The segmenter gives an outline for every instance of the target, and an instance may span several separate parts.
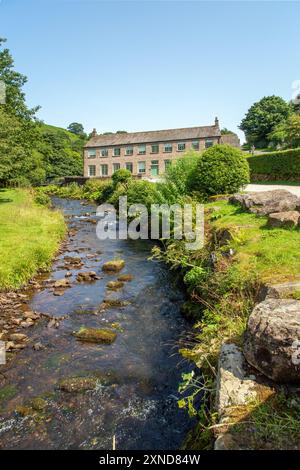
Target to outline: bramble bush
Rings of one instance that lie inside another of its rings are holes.
[[[240,150],[228,145],[215,145],[201,154],[195,170],[191,175],[190,188],[195,191],[201,194],[205,197],[220,194],[228,194],[233,193],[239,190],[250,181],[249,174],[249,165],[247,160]]]

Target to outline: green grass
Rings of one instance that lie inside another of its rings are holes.
[[[45,207],[39,206],[34,202],[33,194],[29,191],[23,190],[7,190],[0,190],[0,290],[16,289],[23,285],[42,268],[45,269],[49,267],[52,259],[65,233],[66,228],[63,216],[60,212],[51,210]]]
[[[211,216],[214,229],[227,229],[232,230],[232,240],[228,245],[237,252],[233,258],[234,267],[239,271],[241,277],[244,277],[250,273],[254,273],[262,281],[275,283],[300,280],[300,229],[291,230],[275,228],[270,229],[266,227],[267,217],[257,216],[240,210],[238,206],[232,205],[224,201],[218,201],[207,205],[207,207],[213,207],[214,211]]]

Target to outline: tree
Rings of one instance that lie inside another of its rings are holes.
[[[262,148],[267,147],[270,141],[269,136],[280,123],[286,120],[292,111],[291,104],[287,103],[280,97],[274,95],[272,96],[265,97],[253,104],[248,111],[245,117],[240,124],[239,128],[245,132],[246,138],[249,145],[254,145],[258,148]]]
[[[240,190],[240,188],[249,183],[249,164],[244,154],[238,149],[228,145],[216,145],[206,150],[199,158],[196,169],[192,176],[191,189],[198,192],[205,197],[220,194],[230,194]]]
[[[291,114],[285,122],[279,124],[270,135],[269,138],[273,147],[281,146],[287,148],[295,148],[300,147],[300,115],[296,114]]]
[[[234,134],[234,132],[230,130],[225,127],[226,128],[222,128],[221,131],[221,135],[230,135]]]
[[[81,123],[73,122],[68,126],[67,130],[70,132],[80,136],[84,136],[85,134],[83,125]]]

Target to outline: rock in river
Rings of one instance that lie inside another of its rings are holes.
[[[60,381],[59,385],[59,389],[65,392],[73,393],[77,393],[95,389],[97,383],[97,379],[93,377],[70,377]]]
[[[110,344],[114,342],[117,336],[118,335],[114,332],[110,330],[106,329],[102,329],[90,328],[82,327],[79,331],[75,333],[76,338],[82,341],[86,342],[99,343]]]
[[[255,306],[255,307],[250,315],[245,335],[244,348],[244,353],[246,358],[249,363],[268,377],[278,383],[300,383],[300,301],[292,299],[267,299]]]
[[[87,272],[82,272],[78,273],[76,278],[78,282],[91,282],[95,280],[99,279],[96,272],[92,271],[85,271]]]
[[[114,260],[106,262],[102,267],[102,270],[106,272],[118,272],[123,269],[125,265],[125,261],[120,259],[118,260]]]

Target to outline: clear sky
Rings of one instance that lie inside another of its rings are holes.
[[[39,118],[50,124],[66,127],[72,121],[82,122],[87,132],[96,127],[98,132],[120,130],[135,131],[211,124],[217,115],[221,124],[235,131],[245,113],[251,104],[265,95],[276,94],[291,100],[293,81],[300,79],[300,26],[300,2],[190,1],[15,0],[0,0],[0,35],[7,38],[7,44],[14,56],[16,69],[29,77],[25,89],[29,105],[42,105]]]

